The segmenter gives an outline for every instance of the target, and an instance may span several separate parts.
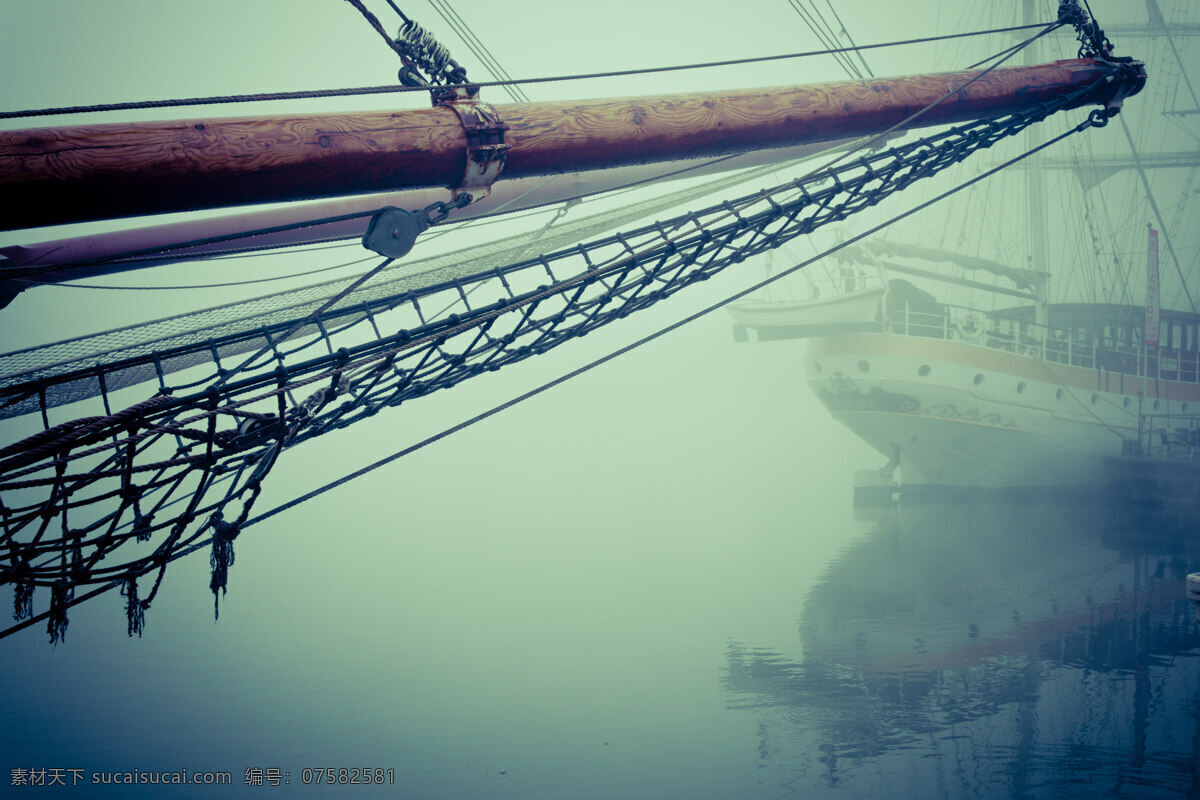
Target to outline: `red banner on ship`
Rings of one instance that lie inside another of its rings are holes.
[[[1144,341],[1147,346],[1155,346],[1159,345],[1160,313],[1159,264],[1158,251],[1158,233],[1152,226],[1148,225],[1149,234],[1148,241],[1147,266],[1146,312]]]

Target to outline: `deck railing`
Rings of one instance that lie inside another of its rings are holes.
[[[1193,461],[1200,455],[1200,414],[1148,414],[1139,416],[1139,426],[1136,452],[1130,452],[1132,442],[1127,443],[1125,455],[1137,455]]]
[[[1121,342],[1094,335],[1003,317],[993,317],[977,309],[941,304],[938,311],[915,310],[907,302],[884,319],[884,328],[889,332],[919,337],[960,341],[1010,353],[1043,359],[1048,362],[1092,369],[1116,375],[1126,375],[1152,379],[1200,383],[1200,352]]]

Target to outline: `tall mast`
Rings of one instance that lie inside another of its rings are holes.
[[[1049,273],[1046,239],[1047,227],[1045,216],[1044,187],[1044,173],[1040,152],[1028,158],[1027,183],[1027,200],[1030,237],[1029,268],[1036,272]],[[1040,325],[1048,324],[1047,306],[1049,297],[1049,280],[1038,284],[1038,294],[1035,304],[1035,322]],[[1036,0],[1023,0],[1023,24],[1030,25],[1035,24]],[[1038,64],[1041,48],[1040,41],[1034,41],[1025,50],[1025,64]],[[1037,126],[1030,126],[1026,131],[1027,148],[1032,149],[1040,144]]]

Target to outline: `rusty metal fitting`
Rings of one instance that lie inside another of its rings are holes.
[[[460,86],[433,93],[434,105],[450,108],[458,116],[466,137],[466,154],[464,174],[458,187],[452,189],[456,202],[462,196],[468,196],[468,202],[476,201],[489,194],[492,185],[503,171],[507,161],[509,146],[504,140],[504,134],[508,129],[493,106],[479,99],[477,86]]]

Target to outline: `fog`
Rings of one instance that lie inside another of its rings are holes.
[[[172,564],[140,637],[127,638],[123,601],[114,593],[72,608],[65,642],[50,647],[42,624],[0,641],[3,767],[231,771],[233,787],[179,787],[139,796],[219,797],[245,794],[247,767],[289,769],[294,788],[304,768],[392,768],[396,783],[348,790],[400,797],[777,797],[798,789],[835,794],[840,782],[812,760],[844,740],[812,723],[780,729],[770,684],[738,684],[730,653],[758,653],[784,672],[815,657],[801,632],[814,595],[862,545],[936,531],[974,530],[981,515],[1003,518],[994,535],[1021,529],[1022,515],[986,507],[941,509],[919,519],[854,513],[853,475],[888,460],[833,420],[809,389],[801,364],[806,341],[736,343],[727,312],[719,311],[246,531],[235,542],[236,560],[215,622],[206,550]],[[379,84],[394,81],[395,57],[343,0],[261,3],[9,2],[0,34],[3,109]],[[523,77],[748,57],[821,48],[787,2],[563,4],[531,1],[506,6],[463,0],[453,5],[512,76]],[[765,259],[751,259],[648,310],[547,354],[403,405],[284,453],[256,506],[266,510],[404,448],[737,293],[767,275]],[[1132,170],[1085,200],[1070,173],[1050,171],[1048,209],[1053,299],[1122,302],[1141,304],[1145,291],[1108,264],[1143,264],[1148,210]],[[304,285],[312,280],[285,278],[263,286],[156,292],[37,286],[0,311],[4,352]],[[1028,266],[1030,228],[1021,173],[1015,171],[904,223],[894,237]],[[720,69],[528,86],[533,101],[778,85],[845,78],[830,59],[806,59]],[[1021,3],[888,2],[847,0],[833,4],[858,44],[1015,24]],[[359,247],[170,267],[88,281],[113,286],[215,283],[289,274],[358,259]],[[855,742],[851,796],[1008,796],[1002,784],[980,780],[981,794],[925,773],[897,747],[886,759]],[[1186,108],[1187,87],[1160,47],[1146,57],[1152,82],[1125,112],[1139,145],[1148,151],[1196,150],[1195,116],[1153,125],[1134,110],[1138,102]],[[773,264],[776,271],[842,241],[1024,149],[1022,139],[869,212],[791,244]],[[865,57],[877,76],[959,69],[1012,43],[1004,36],[872,51]],[[1072,530],[1069,558],[1102,553],[1097,603],[1125,594],[1129,548],[1089,540],[1103,521],[1075,520],[1069,502],[1040,531]],[[1187,199],[1195,169],[1153,173],[1162,214],[1181,222],[1175,249],[1195,295],[1196,240]],[[413,259],[543,225],[548,213],[421,241]],[[477,80],[486,74],[428,5],[409,1],[400,8],[435,32]],[[1051,153],[1062,158],[1129,149],[1115,122]],[[319,101],[318,110],[422,107],[423,98],[382,96]],[[1144,6],[1092,0],[1101,21],[1145,22]],[[1192,556],[1163,548],[1131,557],[1138,565],[1181,564]],[[1180,282],[1163,249],[1164,296],[1185,308]],[[1074,57],[1071,36],[1061,32],[1042,51],[1045,59]],[[3,121],[7,129],[75,123],[77,117]],[[118,787],[78,786],[61,794],[127,797]],[[96,121],[182,116],[173,111],[112,113]],[[276,113],[309,107],[290,101],[227,113]],[[1184,4],[1161,0],[1168,18],[1198,22]],[[0,422],[6,444],[38,421]],[[109,228],[106,223],[37,232],[38,238]],[[1175,42],[1189,67],[1198,58],[1190,37]],[[2,232],[0,245],[32,240],[29,232]],[[990,754],[982,744],[965,758],[984,766]],[[1015,569],[1024,551],[1015,547],[999,561]],[[1146,40],[1128,39],[1118,51],[1137,55]],[[1046,738],[1069,743],[1087,724]],[[570,214],[625,202],[601,199]],[[1196,698],[1190,672],[1180,697]],[[1067,227],[1086,212],[1093,227]],[[1187,637],[1170,652],[1195,652]],[[911,770],[915,784],[888,781]]]

